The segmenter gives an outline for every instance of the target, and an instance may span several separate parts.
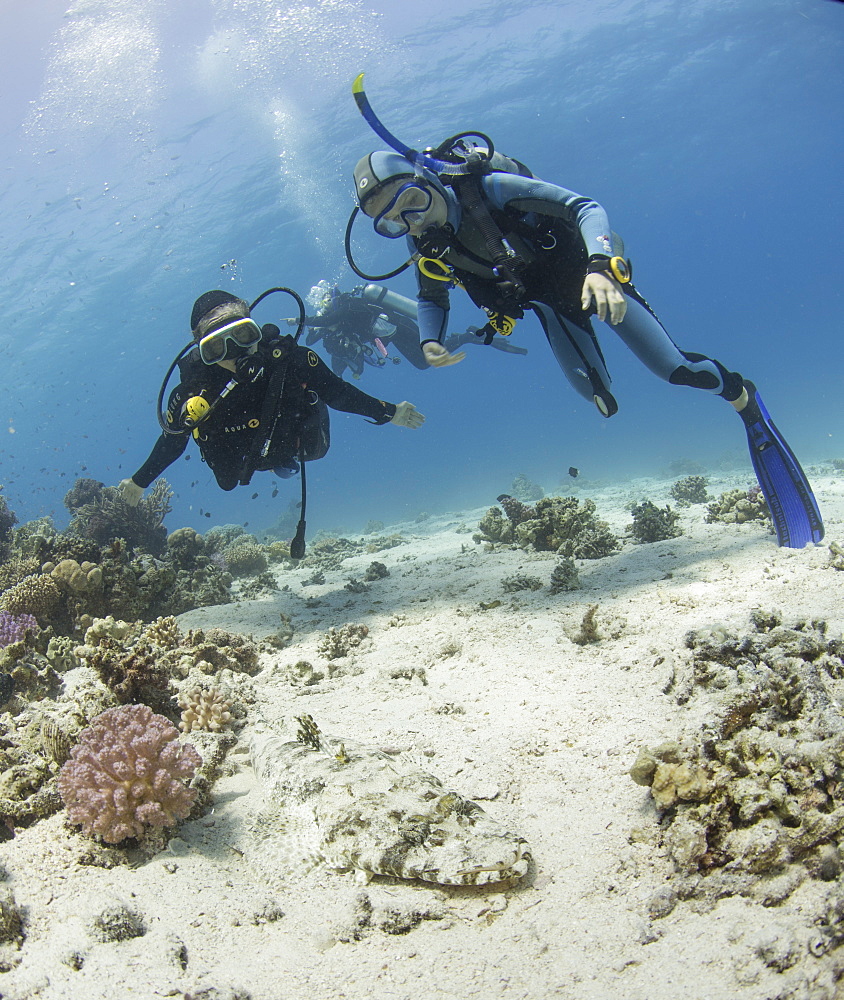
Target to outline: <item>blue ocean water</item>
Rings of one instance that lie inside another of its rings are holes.
[[[138,469],[158,436],[154,405],[166,367],[189,338],[190,305],[200,292],[219,286],[251,300],[270,285],[290,285],[304,295],[320,277],[351,287],[359,282],[345,264],[341,238],[352,201],[350,170],[360,155],[381,145],[356,111],[349,85],[362,70],[373,106],[394,133],[418,148],[466,128],[481,129],[540,176],[600,200],[634,261],[636,283],[682,348],[706,353],[753,379],[804,465],[844,455],[841,249],[844,82],[844,3],[821,0],[432,0],[420,6],[380,0],[92,0],[20,4],[0,1],[3,171],[0,212],[4,289],[0,343],[3,378],[0,477],[8,503],[22,521],[48,513],[66,524],[62,497],[79,475],[114,483]],[[553,489],[573,464],[593,482],[658,473],[679,459],[747,467],[742,424],[727,404],[703,392],[667,386],[644,369],[605,327],[598,327],[621,411],[608,422],[567,386],[535,320],[529,317],[514,334],[526,358],[472,346],[463,365],[420,373],[406,363],[366,369],[359,387],[383,399],[413,401],[428,418],[422,431],[370,426],[360,417],[333,414],[331,452],[309,468],[309,526],[358,530],[370,519],[389,521],[491,502],[520,472]],[[223,495],[194,447],[164,475],[175,491],[168,528],[235,522],[266,529],[298,495],[298,483],[258,473],[251,487]],[[366,267],[389,269],[403,249],[360,231],[357,250]],[[451,330],[482,322],[467,298],[453,294]],[[262,323],[292,313],[276,295],[257,310]],[[390,286],[412,296],[413,280],[405,274]]]

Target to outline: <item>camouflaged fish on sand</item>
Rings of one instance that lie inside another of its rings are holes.
[[[298,742],[287,742],[274,735],[257,735],[251,742],[252,763],[264,790],[266,807],[253,825],[249,856],[278,874],[299,875],[322,862],[338,870],[354,870],[364,879],[376,874],[450,885],[478,885],[522,878],[532,859],[524,839],[504,829],[474,803],[445,788],[435,776],[401,764],[379,750],[342,741],[321,733],[309,717],[303,718]]]

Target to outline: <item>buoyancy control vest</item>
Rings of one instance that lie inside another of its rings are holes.
[[[324,457],[330,446],[330,421],[328,407],[315,391],[303,384],[291,370],[291,354],[299,348],[292,336],[279,336],[279,327],[267,323],[262,329],[262,338],[253,357],[265,367],[264,375],[268,380],[257,428],[240,473],[241,484],[246,485],[254,472],[272,469],[282,461],[294,457],[302,461],[314,461]],[[195,348],[179,361],[180,380],[189,395],[209,397],[209,405],[214,402],[212,389],[208,389],[208,367],[201,360]],[[217,435],[212,412],[207,429],[200,423],[198,441],[203,454],[213,448],[213,442]],[[239,386],[235,386],[231,397],[236,401]]]
[[[529,167],[512,157],[480,147],[460,148],[459,159],[473,159],[478,168],[462,175],[438,174],[438,180],[453,191],[460,203],[463,215],[459,239],[450,226],[433,230],[414,240],[419,256],[446,262],[477,306],[519,319],[537,289],[552,284],[558,287],[557,299],[577,302],[588,255],[576,226],[562,218],[532,212],[533,220],[527,223],[521,211],[493,207],[486,197],[481,178],[493,173],[507,173],[535,179]],[[452,157],[455,141],[452,137],[433,153],[439,159]]]

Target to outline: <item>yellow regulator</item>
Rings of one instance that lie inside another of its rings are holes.
[[[185,405],[184,414],[188,426],[192,427],[192,434],[195,439],[199,438],[199,431],[198,426],[207,414],[210,408],[209,402],[202,395],[197,395],[188,399]]]

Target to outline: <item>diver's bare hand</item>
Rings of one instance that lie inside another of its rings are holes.
[[[582,297],[582,306],[585,311],[594,303],[596,314],[599,320],[604,321],[609,313],[609,323],[614,325],[620,323],[626,314],[627,306],[626,299],[620,285],[612,278],[601,272],[587,274],[583,284]]]
[[[456,354],[452,354],[441,344],[433,341],[424,344],[422,348],[424,356],[429,365],[436,368],[449,366],[456,364],[465,359],[466,355],[463,351]]]

